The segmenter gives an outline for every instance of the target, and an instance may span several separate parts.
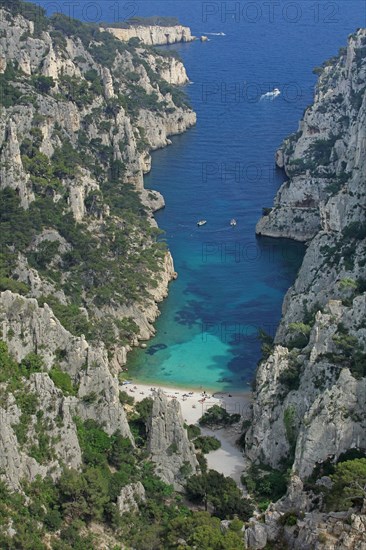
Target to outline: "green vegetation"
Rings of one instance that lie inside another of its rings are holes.
[[[55,87],[55,83],[53,78],[42,75],[36,75],[32,77],[32,82],[36,90],[42,94],[48,94],[51,90],[51,89]]]
[[[334,145],[338,138],[338,136],[331,135],[328,139],[319,139],[312,142],[308,150],[308,152],[313,160],[317,165],[321,165],[325,166],[330,163],[330,158]]]
[[[263,330],[259,328],[258,337],[261,343],[261,347],[262,359],[264,360],[268,358],[271,354],[273,352],[274,346],[274,338]]]
[[[0,0],[0,8],[4,9],[10,12],[14,16],[19,14],[22,15],[29,20],[33,22],[34,26],[34,37],[39,38],[44,30],[47,30],[49,26],[49,20],[46,16],[46,11],[40,6],[36,4],[29,2],[24,2],[20,0]]]
[[[10,356],[7,344],[0,339],[0,383],[9,384],[10,391],[22,388],[22,382],[30,377],[34,372],[40,372],[44,370],[44,363],[41,356],[32,352],[27,355],[19,364]]]
[[[144,447],[146,443],[147,431],[147,425],[152,413],[153,402],[152,398],[147,397],[140,401],[136,403],[135,409],[135,413],[129,417],[129,422],[131,430],[136,442],[140,447]]]
[[[0,239],[1,248],[4,252],[1,259],[4,276],[9,279],[16,260],[15,256],[4,254],[13,245],[16,250],[25,252],[33,265],[37,265],[41,272],[59,285],[58,273],[51,269],[46,269],[54,255],[54,245],[44,245],[37,253],[25,251],[33,237],[47,227],[54,226],[73,248],[62,255],[60,267],[69,274],[63,289],[73,301],[74,308],[63,307],[52,299],[62,317],[70,320],[77,312],[76,306],[81,304],[81,297],[84,293],[98,305],[108,304],[112,301],[124,303],[147,296],[149,287],[154,285],[162,258],[165,253],[164,246],[157,242],[150,241],[150,246],[137,247],[136,239],[139,231],[141,244],[152,239],[156,232],[149,227],[135,191],[125,184],[124,199],[119,199],[113,210],[125,211],[126,221],[124,229],[112,219],[105,226],[105,231],[98,239],[84,226],[75,222],[70,213],[63,212],[62,201],[56,204],[47,197],[34,201],[27,212],[22,209],[14,191],[6,189],[0,193],[0,216],[2,224],[2,231]],[[132,248],[131,238],[136,240]],[[130,323],[128,331],[134,328]]]
[[[281,525],[288,526],[295,526],[297,523],[298,518],[299,520],[300,515],[296,510],[289,510],[282,515],[279,521]]]
[[[285,427],[286,436],[290,449],[290,456],[292,457],[294,456],[297,439],[297,413],[295,408],[292,404],[285,409],[284,413],[283,420]]]
[[[362,506],[363,501],[366,497],[366,458],[356,458],[356,459],[340,462],[335,466],[334,473],[330,475],[333,485],[326,496],[326,502],[329,509],[334,510],[346,510],[352,506]]]
[[[198,423],[202,426],[215,427],[223,427],[231,425],[239,421],[241,417],[240,414],[230,414],[223,408],[218,405],[214,405],[206,411],[200,419]]]
[[[12,107],[18,103],[22,95],[22,93],[14,84],[21,75],[20,71],[12,64],[14,63],[9,62],[4,73],[0,74],[0,105],[6,108]]]
[[[288,359],[288,367],[280,373],[278,380],[282,384],[283,384],[288,391],[297,390],[299,387],[300,383],[301,367],[301,363],[299,362],[297,354],[295,350],[290,352]]]
[[[201,429],[197,426],[193,424],[190,425],[186,426],[185,426],[187,430],[188,438],[191,440],[201,435]]]
[[[343,324],[339,323],[337,329],[337,331],[333,337],[333,341],[336,346],[336,352],[326,354],[326,357],[335,364],[345,368],[349,368],[352,374],[356,379],[360,379],[366,376],[366,354],[363,346],[355,336],[351,335]]]
[[[23,387],[14,392],[16,403],[21,410],[21,414],[18,422],[12,426],[17,438],[19,444],[22,446],[27,442],[28,435],[28,431],[31,421],[31,417],[36,414],[37,410],[38,400],[37,396],[27,390]]]
[[[120,391],[119,394],[119,399],[121,404],[123,405],[127,404],[126,405],[132,406],[134,403],[134,398],[126,392],[124,391]]]
[[[64,395],[68,396],[69,395],[77,395],[77,390],[73,384],[71,378],[68,373],[62,371],[58,365],[54,365],[49,372],[49,375],[56,387],[60,389]]]
[[[136,26],[164,26],[168,27],[169,26],[176,26],[180,24],[178,19],[175,17],[163,16],[159,16],[141,17],[135,16],[127,20],[127,25]]]
[[[347,239],[351,239],[362,240],[366,238],[366,223],[357,222],[353,222],[343,229],[342,233],[344,238]]]
[[[156,93],[147,94],[138,83],[138,71],[133,70],[128,74],[119,67],[113,66],[116,97],[103,100],[102,104],[83,116],[75,144],[60,124],[55,125],[53,139],[54,152],[50,159],[41,149],[43,137],[40,125],[45,119],[36,112],[30,129],[20,145],[23,167],[28,172],[36,199],[27,211],[22,209],[16,192],[9,189],[0,192],[0,217],[2,228],[0,239],[0,290],[9,290],[26,295],[30,288],[13,277],[19,253],[25,254],[30,266],[37,270],[42,279],[53,284],[56,291],[62,290],[67,298],[67,304],[61,303],[53,296],[41,296],[40,303],[48,303],[64,326],[73,334],[93,340],[103,340],[110,351],[117,343],[128,344],[140,329],[131,318],[117,319],[107,314],[103,320],[93,314],[95,307],[127,305],[144,301],[150,297],[150,289],[156,287],[159,281],[162,262],[166,252],[166,244],[160,237],[162,232],[151,226],[146,211],[135,188],[124,180],[126,168],[123,161],[115,157],[113,146],[105,144],[102,137],[90,138],[88,124],[96,124],[104,133],[116,132],[115,117],[122,107],[132,117],[138,116],[141,108],[157,111],[167,109],[166,101],[160,101]],[[144,66],[153,85],[159,86],[162,94],[171,94],[180,107],[187,101],[181,91],[163,81],[150,67],[143,55],[134,45],[123,43],[110,34],[99,30],[99,25],[87,24],[60,14],[47,18],[43,9],[32,4],[14,0],[10,3],[2,0],[0,4],[14,14],[21,14],[34,21],[36,38],[44,29],[49,29],[56,49],[65,50],[67,36],[79,39],[98,64],[112,68],[119,53],[129,52],[134,67]],[[56,91],[54,79],[35,73],[27,79],[15,63],[8,62],[6,70],[0,77],[0,100],[5,109],[21,102],[37,104],[37,96],[51,94],[54,101],[71,101],[83,112],[97,99],[103,98],[104,88],[99,71],[91,68],[81,55],[74,59],[81,69],[81,77],[60,74]],[[71,182],[80,175],[80,168],[86,168],[100,185],[100,191],[91,190],[85,200],[86,216],[83,223],[75,222],[69,208],[69,191],[63,180]],[[34,246],[34,239],[45,229],[54,228],[68,244],[67,251],[56,241],[52,242],[45,240]],[[136,136],[139,152],[150,148],[142,127]],[[164,64],[164,54],[146,48],[157,56],[157,63]],[[121,140],[120,148],[123,153],[129,143]],[[94,221],[102,220],[97,229],[90,229]]]
[[[83,455],[83,466],[80,472],[72,469],[65,469],[56,484],[50,478],[22,484],[27,503],[21,494],[10,494],[4,485],[0,483],[0,516],[5,523],[11,518],[16,534],[13,540],[6,534],[0,533],[0,542],[3,548],[46,549],[46,537],[54,550],[91,549],[98,546],[97,535],[87,534],[87,529],[91,522],[101,522],[112,529],[115,538],[121,544],[148,550],[155,547],[176,548],[180,537],[191,544],[199,544],[202,550],[239,550],[244,548],[240,531],[243,524],[236,518],[228,532],[221,533],[219,518],[238,516],[246,520],[252,513],[252,508],[246,499],[242,499],[240,492],[233,481],[215,472],[210,472],[205,481],[210,487],[207,498],[215,507],[216,518],[205,512],[192,512],[180,503],[180,499],[171,488],[156,477],[152,467],[138,450],[133,449],[130,441],[117,433],[110,436],[95,422],[76,419],[79,440]],[[130,512],[121,517],[114,505],[122,487],[127,484],[139,480],[143,483],[146,494],[146,502],[140,504],[138,514]],[[32,451],[37,459],[43,460],[48,447],[43,443]],[[199,499],[193,475],[190,484],[190,491],[195,493],[195,499]],[[37,413],[37,423],[42,424],[42,415]],[[143,410],[148,409],[145,402]]]
[[[252,464],[248,473],[242,476],[241,481],[258,505],[260,509],[266,509],[270,502],[275,502],[285,494],[287,490],[287,485],[289,474],[289,472],[284,472],[270,468],[269,466],[261,465],[259,466]]]
[[[194,475],[189,478],[186,485],[187,497],[193,502],[205,505],[206,511],[209,503],[214,507],[214,514],[221,519],[232,518],[236,516],[243,520],[248,520],[253,512],[253,508],[248,499],[242,497],[242,494],[233,479],[229,478],[213,470],[209,470],[208,472],[201,475]]]
[[[186,541],[188,545],[187,548],[191,548],[195,547],[204,550],[244,550],[244,545],[242,535],[234,529],[243,524],[238,520],[233,520],[228,531],[222,532],[219,519],[211,516],[206,512],[198,512],[192,515],[181,516],[173,520],[169,529],[166,548],[174,548],[177,540],[182,539]]]
[[[195,448],[201,450],[202,453],[206,454],[210,452],[210,451],[214,451],[220,448],[221,447],[221,443],[216,437],[212,436],[200,436],[196,438],[193,441]]]
[[[52,423],[44,420],[44,411],[40,409],[35,414],[36,418],[35,431],[37,439],[36,442],[31,445],[29,449],[28,454],[34,458],[38,463],[43,464],[49,463],[53,459],[56,457],[54,449],[54,445],[58,440],[54,437],[50,437],[47,431],[52,428]]]
[[[186,426],[188,438],[192,441],[196,449],[201,451],[204,455],[205,454],[218,449],[221,447],[221,443],[216,437],[212,436],[201,436],[201,429],[197,426],[192,424],[187,426]]]
[[[300,322],[294,322],[289,324],[288,328],[291,335],[291,339],[288,345],[289,348],[297,348],[302,349],[308,344],[311,330],[311,325]]]
[[[125,181],[126,166],[105,141],[105,134],[118,134],[114,119],[123,107],[132,118],[138,116],[141,108],[156,112],[167,111],[167,102],[140,86],[137,72],[125,73],[116,67],[116,58],[128,50],[133,66],[144,66],[151,81],[164,95],[171,94],[176,105],[182,108],[188,103],[184,94],[155,75],[136,49],[138,41],[126,44],[99,30],[98,25],[87,25],[59,14],[48,19],[41,7],[16,0],[0,0],[0,6],[30,18],[35,24],[35,38],[40,37],[43,30],[49,29],[56,50],[66,50],[66,37],[76,36],[102,66],[116,69],[115,98],[103,100],[103,85],[99,74],[81,55],[74,59],[83,75],[79,78],[60,73],[57,90],[53,78],[38,74],[27,77],[11,62],[0,78],[1,104],[5,109],[21,103],[32,103],[37,111],[37,98],[47,104],[44,96],[52,94],[52,101],[71,102],[83,113],[79,133],[71,139],[61,125],[55,125],[52,142],[54,149],[51,158],[44,153],[41,126],[46,117],[36,113],[20,146],[23,167],[28,174],[36,197],[27,210],[21,208],[18,194],[9,188],[0,192],[0,213],[2,228],[0,239],[0,287],[27,295],[28,287],[13,277],[19,253],[23,254],[32,268],[37,270],[41,278],[65,293],[67,303],[62,303],[53,295],[40,296],[39,303],[49,305],[58,319],[72,334],[107,343],[109,352],[116,343],[128,343],[138,331],[136,323],[129,316],[117,320],[107,313],[101,318],[94,314],[96,308],[130,305],[150,297],[149,290],[158,283],[161,266],[166,250],[159,231],[149,225],[147,213],[134,187]],[[0,482],[0,548],[32,550],[91,550],[100,546],[96,534],[87,534],[90,526],[99,522],[112,531],[118,545],[143,549],[180,547],[179,538],[184,538],[188,546],[208,550],[241,550],[244,546],[240,530],[254,509],[232,480],[208,469],[203,453],[219,447],[217,438],[201,436],[199,427],[188,427],[189,436],[202,452],[197,455],[203,475],[191,476],[187,484],[187,494],[195,504],[213,507],[216,518],[205,512],[194,512],[182,504],[182,497],[155,475],[153,465],[147,460],[146,441],[153,400],[147,398],[137,404],[124,392],[119,392],[120,403],[134,407],[128,418],[137,446],[118,432],[109,434],[106,427],[93,420],[74,419],[82,455],[82,466],[77,470],[65,467],[58,481],[37,479],[32,483],[22,482],[21,492],[12,494]],[[50,466],[55,457],[57,439],[51,434],[54,427],[28,381],[34,373],[42,372],[47,376],[41,354],[30,353],[19,364],[11,358],[5,344],[0,341],[0,404],[6,405],[10,391],[21,413],[13,428],[21,448],[39,463]],[[101,190],[91,190],[85,199],[86,215],[81,223],[76,222],[70,211],[70,190],[81,173],[81,168],[88,170]],[[123,486],[140,480],[146,492],[146,501],[139,504],[139,511],[120,517],[115,503]],[[77,396],[78,387],[66,371],[66,353],[60,349],[48,375],[64,396]],[[202,426],[227,426],[239,421],[241,415],[231,414],[219,407],[213,407],[201,419]],[[103,395],[92,391],[80,399],[81,407],[90,412]],[[136,137],[140,153],[150,148],[143,129],[137,129]],[[55,241],[38,239],[43,231],[52,228],[62,237]],[[220,530],[220,519],[234,519],[226,533]],[[182,480],[193,472],[187,462],[181,469]],[[121,153],[128,147],[127,140],[118,138]],[[56,427],[63,427],[62,410],[55,420]],[[98,137],[91,136],[90,124],[97,125]],[[168,451],[173,455],[179,448],[174,441]],[[14,329],[9,329],[7,338],[15,338]],[[8,525],[16,531],[12,538],[8,532]],[[24,32],[21,42],[28,40],[29,34]],[[165,53],[157,61],[163,67]]]

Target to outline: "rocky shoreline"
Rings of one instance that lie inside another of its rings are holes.
[[[196,123],[196,113],[180,98],[174,102],[171,87],[187,83],[188,78],[183,64],[175,58],[162,56],[150,49],[120,46],[115,41],[101,50],[102,46],[89,48],[85,45],[92,37],[80,39],[77,35],[79,28],[69,29],[73,22],[55,17],[49,30],[37,31],[38,20],[30,20],[19,14],[13,17],[0,10],[1,54],[1,75],[19,82],[23,94],[33,94],[33,101],[22,101],[21,92],[13,91],[14,100],[0,112],[0,190],[17,193],[25,216],[37,200],[44,200],[43,184],[54,206],[62,203],[71,216],[70,225],[76,223],[81,237],[93,235],[99,246],[111,235],[110,250],[117,229],[127,227],[125,234],[131,232],[131,241],[123,252],[126,258],[134,254],[137,241],[143,250],[153,250],[153,236],[157,226],[152,214],[165,204],[160,193],[143,189],[143,177],[151,168],[151,151],[171,144],[169,136],[184,132]],[[15,360],[20,362],[33,353],[41,354],[45,370],[30,376],[26,390],[35,394],[40,403],[54,403],[45,417],[52,428],[49,435],[58,440],[51,462],[40,465],[30,454],[31,445],[37,438],[35,417],[29,429],[28,444],[21,446],[12,427],[23,418],[11,392],[1,404],[0,457],[1,476],[11,488],[19,488],[22,479],[34,480],[37,475],[59,477],[63,462],[76,469],[82,463],[73,415],[102,423],[109,435],[119,431],[122,436],[133,439],[119,395],[120,389],[117,375],[125,363],[131,346],[148,339],[155,333],[153,323],[159,314],[158,303],[167,296],[169,282],[177,277],[170,252],[156,250],[144,268],[151,281],[143,297],[123,299],[124,283],[109,302],[98,305],[83,292],[85,306],[74,313],[87,326],[91,317],[101,328],[101,335],[91,341],[88,336],[72,334],[60,321],[58,311],[71,311],[72,303],[63,286],[69,284],[70,273],[64,269],[64,255],[72,254],[73,246],[52,223],[53,212],[48,223],[31,242],[28,249],[17,250],[16,264],[8,284],[22,288],[23,297],[11,288],[0,294],[1,336]],[[110,177],[110,163],[123,174],[123,184],[130,185],[139,193],[145,221],[140,223],[143,234],[124,218],[112,211],[115,200],[107,204],[102,197],[110,190],[105,187],[104,177]],[[57,246],[58,253],[49,260],[51,266],[62,273],[60,282],[54,281],[44,269],[37,270],[28,260],[29,255]],[[47,180],[55,169],[51,163],[66,141],[69,157],[78,157],[71,170],[61,165],[62,175],[53,190]],[[78,390],[74,396],[64,396],[47,375],[54,365],[68,376]],[[138,330],[126,342],[117,337],[118,331],[128,330],[132,323]],[[80,167],[83,159],[97,158],[100,151],[103,157],[95,173],[92,161]],[[68,428],[57,428],[57,417],[61,411]],[[34,157],[45,168],[37,173],[31,164]],[[158,274],[150,275],[148,270],[152,260],[158,265]],[[84,150],[82,160],[74,150]],[[130,97],[132,92],[140,98],[135,102]],[[30,150],[36,142],[39,150]],[[108,247],[105,261],[110,261]]]
[[[264,464],[277,469],[286,464],[292,474],[287,495],[273,505],[258,519],[253,520],[248,542],[250,548],[263,548],[269,543],[282,540],[293,549],[354,549],[366,546],[363,511],[352,510],[338,514],[325,514],[318,492],[305,488],[316,468],[324,464],[334,464],[351,451],[366,455],[366,331],[364,323],[366,308],[365,281],[366,233],[366,195],[364,181],[366,170],[365,128],[366,106],[365,80],[366,60],[365,51],[366,29],[360,29],[349,37],[348,46],[321,68],[313,105],[307,108],[297,133],[286,139],[276,155],[277,165],[285,170],[288,180],[283,183],[276,196],[273,206],[257,224],[256,234],[274,237],[283,237],[307,242],[307,250],[295,283],[288,291],[283,304],[283,314],[272,348],[258,368],[250,425],[247,430],[245,453],[252,463]],[[280,520],[285,513],[294,515],[293,527],[287,526]]]

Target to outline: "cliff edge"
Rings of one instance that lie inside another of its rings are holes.
[[[323,548],[332,549],[361,548],[366,544],[365,537],[349,527],[353,521],[361,523],[365,520],[358,508],[338,517],[338,529],[333,529],[337,517],[326,513],[327,494],[332,492],[331,478],[322,479],[322,472],[332,472],[349,457],[366,457],[366,270],[366,84],[366,29],[361,29],[349,37],[347,48],[342,48],[337,56],[316,70],[320,74],[313,105],[306,109],[297,133],[286,139],[276,155],[276,164],[284,169],[288,178],[278,191],[273,206],[258,223],[256,230],[258,235],[296,239],[307,243],[306,253],[294,285],[288,291],[284,301],[282,319],[271,347],[267,345],[265,357],[259,365],[256,377],[253,408],[245,438],[245,454],[253,464],[265,465],[280,472],[290,468],[291,479],[288,494],[267,510],[264,526],[254,525],[252,535],[256,541],[254,548],[263,548],[268,540],[285,539],[290,548]],[[292,511],[294,528],[282,528],[280,517]]]

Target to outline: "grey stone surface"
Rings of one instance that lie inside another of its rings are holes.
[[[152,413],[148,427],[148,440],[147,447],[151,460],[156,464],[156,472],[166,483],[173,484],[178,490],[182,488],[182,484],[187,476],[182,474],[181,468],[186,465],[190,467],[190,475],[195,474],[198,467],[198,463],[195,454],[193,444],[189,441],[182,416],[179,402],[174,399],[168,399],[160,389],[154,396],[154,400]]]

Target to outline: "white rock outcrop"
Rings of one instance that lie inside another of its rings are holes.
[[[117,507],[120,514],[122,515],[129,512],[137,512],[139,503],[145,502],[146,498],[145,494],[145,490],[141,482],[137,482],[126,485],[122,488],[120,494],[117,499]]]
[[[111,33],[120,40],[127,41],[133,38],[138,38],[143,44],[150,45],[168,45],[181,42],[189,42],[195,40],[195,36],[192,36],[190,28],[181,25],[171,26],[160,26],[156,25],[150,26],[151,25],[141,26],[138,25],[127,28],[110,28],[100,29]]]

